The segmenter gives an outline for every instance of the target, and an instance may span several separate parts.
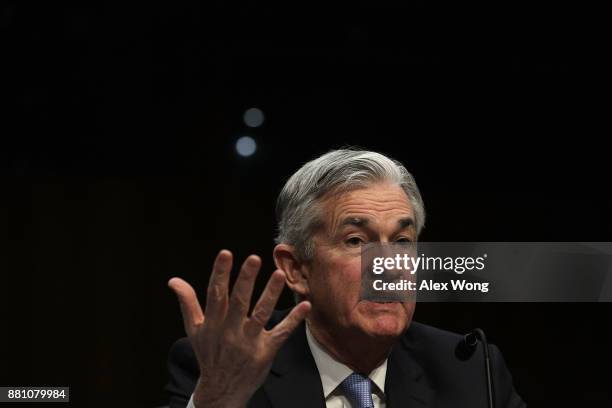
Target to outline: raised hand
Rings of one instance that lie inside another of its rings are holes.
[[[197,408],[222,407],[243,407],[265,380],[277,351],[290,334],[305,318],[311,307],[308,301],[301,302],[278,324],[270,330],[264,329],[285,284],[285,273],[281,270],[274,271],[250,316],[248,312],[255,280],[261,266],[261,259],[255,255],[249,256],[242,265],[240,273],[229,297],[229,278],[232,265],[232,253],[222,249],[215,260],[207,291],[205,313],[201,308],[194,290],[188,283],[179,278],[171,278],[167,285],[177,294],[180,305],[185,329],[197,358],[200,370],[200,376],[194,392],[194,403]]]

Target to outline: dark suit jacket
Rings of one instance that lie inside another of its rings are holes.
[[[409,328],[394,347],[388,359],[385,388],[386,402],[388,408],[406,407],[413,408],[436,407],[470,408],[487,407],[484,361],[481,345],[468,359],[458,357],[457,348],[462,336],[412,321]],[[247,406],[255,408],[324,408],[325,404],[320,377],[307,342],[304,323],[290,337],[278,352],[266,381],[256,392]],[[168,363],[170,378],[167,390],[170,394],[170,408],[185,407],[194,389],[199,373],[195,356],[187,338],[177,340],[170,351]],[[496,408],[526,407],[514,389],[511,376],[497,347],[490,345]],[[275,326],[287,312],[275,312],[268,326]]]

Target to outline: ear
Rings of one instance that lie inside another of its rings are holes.
[[[293,292],[298,294],[301,297],[305,297],[309,294],[308,275],[309,277],[308,270],[305,263],[298,260],[295,249],[293,246],[286,244],[277,244],[273,251],[273,256],[276,267],[284,271],[285,272],[287,285]]]

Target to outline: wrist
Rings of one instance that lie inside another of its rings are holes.
[[[247,400],[243,401],[236,393],[229,393],[222,390],[213,390],[200,380],[199,380],[192,396],[195,408],[245,408]]]

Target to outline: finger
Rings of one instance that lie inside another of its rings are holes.
[[[290,313],[278,324],[273,329],[268,332],[270,338],[271,346],[276,351],[290,335],[304,320],[307,315],[310,311],[312,306],[309,301],[302,301],[292,309]]]
[[[229,280],[232,264],[233,257],[231,252],[227,250],[221,250],[215,259],[207,290],[206,307],[205,313],[209,322],[217,322],[223,320],[227,309]]]
[[[168,286],[176,293],[180,306],[185,330],[188,336],[190,336],[194,333],[198,326],[204,322],[204,315],[202,311],[194,289],[187,282],[180,278],[174,277],[168,281]]]
[[[256,277],[261,265],[261,259],[255,255],[251,255],[246,259],[241,268],[240,273],[233,287],[227,318],[227,323],[231,326],[237,327],[247,315],[249,308],[253,289]]]
[[[248,330],[249,334],[253,335],[260,331],[267,323],[281,294],[285,284],[285,273],[280,269],[273,272],[260,298],[254,308],[250,318],[244,330]]]

